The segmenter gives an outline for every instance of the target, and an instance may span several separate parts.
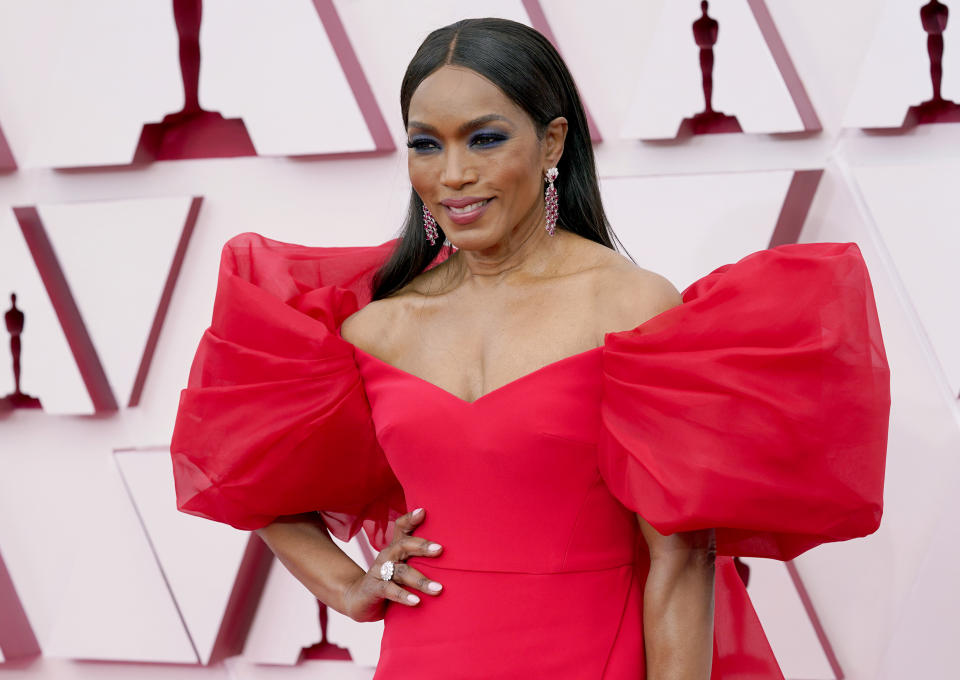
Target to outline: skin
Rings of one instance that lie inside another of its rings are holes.
[[[604,333],[629,329],[682,302],[678,291],[664,277],[639,267],[612,250],[559,228],[552,237],[545,232],[544,175],[562,156],[568,126],[565,118],[554,118],[539,137],[533,120],[491,82],[469,69],[445,65],[426,78],[415,91],[409,106],[409,175],[413,186],[457,250],[446,262],[419,276],[392,297],[370,303],[343,323],[342,337],[367,352],[470,402],[556,360],[602,345]],[[636,517],[652,559],[645,592],[644,618],[647,677],[652,680],[709,678],[712,655],[714,561],[712,531],[660,535],[640,515]],[[285,564],[325,604],[360,621],[380,619],[388,601],[418,606],[405,598],[414,591],[437,597],[422,573],[399,562],[412,555],[433,556],[427,539],[410,535],[427,512],[400,518],[394,542],[380,553],[368,572],[361,569],[337,548],[316,516],[276,523],[257,531]],[[491,198],[483,217],[467,225],[453,223],[442,200],[463,197]],[[398,563],[392,583],[379,580],[379,567],[387,559]]]

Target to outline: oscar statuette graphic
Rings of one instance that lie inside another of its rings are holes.
[[[702,14],[692,25],[694,39],[699,48],[699,58],[705,106],[705,110],[683,120],[676,136],[681,137],[699,134],[742,132],[742,129],[736,117],[715,111],[712,103],[713,93],[714,47],[718,41],[719,23],[708,15],[709,3],[705,0],[700,3]]]
[[[143,163],[158,160],[252,156],[258,155],[243,121],[239,119],[225,119],[220,113],[204,110],[199,104],[199,83],[201,59],[200,34],[203,0],[173,0],[173,12],[179,39],[179,58],[184,91],[184,104],[181,110],[165,116],[161,122],[144,125],[134,158],[134,163]]]
[[[25,322],[25,314],[16,306],[16,294],[11,292],[11,308],[5,312],[4,317],[6,329],[10,336],[10,349],[12,357],[12,365],[14,377],[14,391],[0,400],[0,412],[15,409],[42,409],[40,400],[22,392],[21,387],[21,361],[22,343],[21,336],[24,330]]]
[[[904,121],[905,127],[920,124],[950,122],[960,122],[960,105],[952,101],[943,98],[941,91],[943,75],[943,60],[945,45],[944,36],[949,16],[949,7],[937,0],[932,0],[920,8],[920,15],[922,26],[927,35],[927,50],[930,62],[930,75],[932,87],[932,98],[917,105],[910,107]]]

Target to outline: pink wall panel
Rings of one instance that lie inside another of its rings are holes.
[[[708,14],[721,22],[714,52],[715,109],[732,115],[746,133],[676,138],[681,122],[704,107],[703,76],[692,24],[701,16],[700,1],[489,0],[480,7],[464,0],[289,0],[210,0],[154,3],[41,1],[0,4],[0,300],[5,312],[13,291],[25,313],[23,391],[41,398],[43,410],[0,408],[0,667],[21,678],[197,677],[370,679],[379,653],[381,624],[360,624],[328,611],[321,643],[321,607],[257,539],[176,511],[166,453],[178,400],[198,339],[210,320],[220,246],[230,236],[249,229],[280,240],[319,245],[374,244],[394,236],[410,193],[398,103],[400,79],[413,50],[432,28],[479,13],[521,20],[545,32],[566,58],[587,106],[605,206],[614,228],[640,265],[664,274],[677,286],[753,250],[796,241],[855,241],[871,268],[894,387],[883,524],[870,538],[822,547],[787,565],[753,562],[751,593],[787,679],[952,677],[951,642],[959,633],[952,607],[960,598],[949,518],[960,477],[960,333],[951,294],[960,248],[955,190],[960,171],[960,122],[903,127],[908,110],[933,97],[932,57],[938,41],[923,29],[920,0],[763,0],[710,0]],[[941,98],[960,102],[960,1],[941,0],[954,14],[942,29]],[[0,400],[14,389],[7,341],[0,337]],[[355,562],[366,563],[369,545],[343,545]]]

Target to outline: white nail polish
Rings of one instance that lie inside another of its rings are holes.
[[[407,597],[408,602],[413,603],[418,603],[421,599],[417,596],[412,594],[408,594]]]

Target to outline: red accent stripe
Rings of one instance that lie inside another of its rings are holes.
[[[80,373],[97,413],[117,411],[118,406],[102,365],[50,241],[35,206],[13,207],[14,213],[65,335]]]
[[[795,171],[785,197],[784,202],[768,247],[772,248],[779,245],[797,243],[799,239],[810,209],[823,173],[823,169]]]
[[[549,24],[545,14],[538,0],[522,0],[522,3],[533,27],[549,39],[559,53],[561,51],[555,36]],[[592,142],[597,143],[604,141],[599,129],[585,102],[583,105]]]
[[[793,561],[786,561],[785,565],[802,603],[834,674],[837,680],[844,680],[845,676],[830,642],[816,612],[808,592],[805,587]]]
[[[0,647],[6,660],[10,660],[40,654],[41,650],[21,602],[17,595],[14,585],[1,555],[0,556],[0,613]]]
[[[275,561],[273,553],[256,532],[250,532],[250,536],[238,569],[232,590],[223,614],[219,631],[211,653],[210,664],[216,664],[224,659],[242,653],[265,588],[269,573]]]
[[[195,226],[203,199],[202,197],[193,197],[172,262],[148,337],[128,402],[128,407],[134,407],[138,405],[164,320],[170,303],[175,285],[180,272],[187,248]]]
[[[749,6],[785,83],[806,131],[822,131],[822,125],[807,92],[764,0],[747,0]]]
[[[3,133],[2,128],[0,128],[0,172],[8,172],[16,170],[17,166],[11,150]]]
[[[375,145],[377,151],[392,151],[396,149],[395,144],[368,82],[342,22],[337,12],[332,0],[313,0],[313,3],[353,93]]]

